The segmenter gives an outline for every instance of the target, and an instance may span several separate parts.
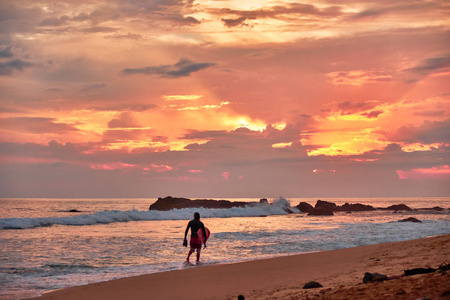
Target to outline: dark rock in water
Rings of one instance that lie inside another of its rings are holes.
[[[378,281],[383,281],[387,279],[387,276],[377,273],[372,273],[366,272],[363,278],[363,283],[373,282]]]
[[[386,208],[380,208],[378,209],[387,210],[391,210],[398,211],[402,210],[411,211],[412,209],[406,205],[404,204],[398,204],[396,205],[392,205]]]
[[[245,300],[245,297],[243,295],[239,295],[238,298],[238,300]]]
[[[415,275],[420,274],[425,274],[432,273],[436,272],[437,269],[434,269],[429,267],[427,268],[417,268],[406,270],[404,271],[404,275],[407,276]]]
[[[74,209],[72,209],[67,212],[77,213],[81,212],[81,211]]]
[[[307,216],[333,216],[334,214],[332,210],[331,209],[323,208],[315,208],[307,214],[309,215]]]
[[[324,209],[335,210],[337,206],[336,204],[331,202],[320,200],[318,200],[315,205],[316,210],[317,209],[320,208]]]
[[[376,210],[373,206],[369,205],[359,204],[361,203],[352,204],[346,203],[343,205],[338,207],[338,210],[341,211],[372,211]]]
[[[397,221],[400,222],[411,222],[419,223],[423,222],[413,217],[410,217],[408,218]]]
[[[176,198],[170,196],[163,198],[158,198],[158,200],[149,207],[149,210],[155,210],[164,211],[173,209],[192,208],[223,208],[244,207],[256,204],[256,202],[248,203],[250,202],[233,202],[226,200],[215,200],[205,199],[193,200],[185,198]]]
[[[314,210],[314,207],[308,203],[306,202],[300,202],[299,205],[296,206],[301,212],[305,212],[306,213],[311,211]]]
[[[262,204],[268,204],[268,200],[265,198],[261,198],[263,199],[260,199],[259,203]]]
[[[419,210],[434,211],[444,211],[445,209],[441,207],[435,206],[436,207],[428,208],[420,208],[416,210]]]
[[[313,281],[306,283],[303,287],[303,289],[305,289],[318,288],[323,287],[320,283]]]

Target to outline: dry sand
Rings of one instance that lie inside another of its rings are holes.
[[[402,275],[404,270],[429,266],[435,268],[444,262],[450,263],[450,234],[428,238],[401,242],[374,245],[252,261],[231,264],[194,267],[182,270],[133,277],[63,289],[47,293],[35,299],[72,299],[76,300],[121,299],[236,299],[241,293],[247,299],[416,299],[420,298],[437,299],[450,299],[450,295],[441,297],[446,291],[450,291],[450,271],[446,272],[409,276],[381,282],[362,284],[362,278],[366,272],[383,274],[389,276]],[[324,288],[303,290],[303,285],[311,280],[322,284]]]

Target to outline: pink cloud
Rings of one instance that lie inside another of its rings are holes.
[[[204,172],[201,170],[188,170],[189,173],[198,174]]]
[[[150,167],[147,167],[143,169],[146,171],[153,171],[158,173],[165,172],[169,171],[174,169],[174,168],[168,165],[164,165],[164,164],[161,165],[151,164]]]
[[[399,177],[399,179],[421,179],[434,178],[439,179],[450,178],[450,168],[447,164],[442,166],[438,166],[430,168],[420,168],[408,170],[396,170],[397,173]]]

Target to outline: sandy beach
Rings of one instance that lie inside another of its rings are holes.
[[[401,275],[408,269],[429,267],[436,268],[444,262],[450,263],[450,234],[422,239],[342,249],[222,265],[211,265],[199,267],[192,267],[181,270],[120,279],[81,286],[67,288],[46,293],[42,296],[33,299],[47,300],[54,299],[111,299],[237,299],[238,295],[243,295],[247,299],[415,299],[425,297],[429,299],[450,299],[450,272],[440,272],[402,277],[380,282],[362,283],[365,272],[382,274],[389,277]],[[323,287],[307,290],[303,289],[304,284],[311,281],[319,282]]]

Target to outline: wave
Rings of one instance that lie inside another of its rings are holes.
[[[285,199],[281,198],[276,200],[271,204],[257,204],[246,207],[238,207],[226,209],[187,208],[181,209],[175,209],[168,211],[141,211],[137,210],[121,211],[115,210],[98,212],[91,214],[86,214],[74,216],[62,217],[17,218],[12,218],[0,219],[0,229],[25,229],[57,225],[78,226],[102,224],[107,224],[119,222],[162,220],[188,220],[192,219],[194,212],[199,212],[202,218],[219,218],[242,217],[255,217],[273,215],[287,215],[286,207],[294,213],[301,213],[296,207],[291,207]]]

